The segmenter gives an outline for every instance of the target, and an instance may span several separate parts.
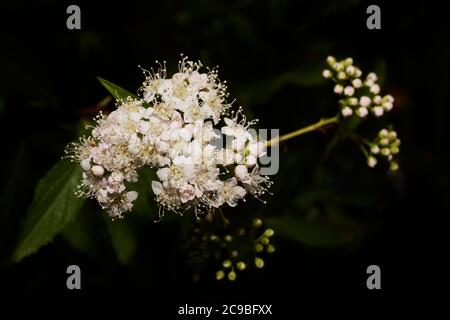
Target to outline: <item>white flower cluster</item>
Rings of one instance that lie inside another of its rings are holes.
[[[393,159],[400,152],[399,147],[401,142],[399,138],[398,140],[397,134],[394,130],[390,129],[383,129],[379,131],[378,135],[375,140],[370,143],[370,151],[369,155],[367,159],[367,163],[369,167],[375,167],[378,161],[377,158],[382,157],[386,158],[390,165],[390,170],[394,171],[399,168],[398,162]]]
[[[157,71],[144,71],[146,78],[140,91],[142,98],[127,98],[118,102],[117,109],[106,116],[101,114],[96,118],[97,124],[93,129],[91,136],[69,146],[66,151],[72,159],[80,163],[83,170],[82,181],[77,192],[79,196],[95,198],[112,218],[121,217],[123,213],[133,210],[133,202],[139,194],[135,191],[127,191],[128,184],[138,181],[138,169],[144,166],[155,167],[158,180],[149,183],[161,208],[160,217],[168,210],[180,213],[192,207],[198,212],[207,212],[226,203],[234,207],[248,192],[257,198],[269,189],[271,182],[268,177],[260,175],[257,159],[265,154],[265,142],[258,141],[250,132],[250,128],[256,121],[247,122],[241,108],[236,112],[229,112],[231,105],[226,102],[226,84],[220,81],[216,70],[209,70],[205,74],[201,72],[202,63],[189,61],[184,57],[179,64],[179,72],[175,73],[171,78],[167,78],[165,64],[161,65]],[[222,133],[228,136],[229,144],[224,146],[216,146]],[[220,130],[213,128],[224,120]]]
[[[374,73],[370,73],[366,76],[365,81],[362,77],[362,71],[353,65],[353,58],[348,58],[338,62],[334,57],[330,56],[326,60],[331,69],[325,69],[322,74],[326,78],[331,78],[335,83],[334,92],[342,97],[339,101],[341,108],[341,113],[343,117],[349,117],[355,114],[359,117],[363,118],[367,117],[370,111],[375,117],[381,117],[384,113],[389,111],[393,108],[394,98],[390,95],[380,96],[380,87],[377,83],[377,75]]]

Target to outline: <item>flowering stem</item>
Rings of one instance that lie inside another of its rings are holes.
[[[338,116],[337,116],[330,118],[322,119],[315,123],[305,127],[289,133],[272,139],[268,141],[267,140],[266,146],[268,147],[276,144],[293,138],[304,134],[312,131],[319,130],[319,129],[324,127],[338,122]]]

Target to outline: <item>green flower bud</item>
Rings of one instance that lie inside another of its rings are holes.
[[[330,67],[331,65],[331,67],[336,63],[336,59],[332,56],[328,56],[326,60]]]
[[[379,137],[382,138],[386,138],[388,135],[388,131],[386,129],[382,129],[379,133]]]
[[[236,264],[238,265],[236,265],[239,270],[245,270],[246,268],[246,264],[242,261],[241,261]]]
[[[270,239],[266,237],[262,237],[260,240],[260,242],[264,245],[268,245],[270,243]]]
[[[263,268],[264,266],[264,260],[262,258],[256,257],[254,261],[255,263],[256,268]]]
[[[219,240],[219,237],[215,235],[211,235],[210,238],[211,241],[215,242]]]
[[[253,226],[256,228],[258,228],[262,226],[262,220],[257,218],[258,219],[254,219],[253,222]]]
[[[353,59],[350,57],[349,57],[345,59],[344,63],[347,67],[348,66],[353,64]]]
[[[266,229],[264,233],[265,236],[268,237],[272,237],[274,234],[274,230],[269,228],[270,229]]]
[[[223,267],[226,268],[230,268],[232,264],[232,263],[231,261],[227,259],[228,260],[224,260],[223,263]]]
[[[224,239],[226,240],[224,241],[231,242],[232,240],[232,236],[230,235],[226,235]]]
[[[399,166],[397,162],[393,161],[390,163],[390,169],[391,171],[395,171],[398,170]]]
[[[388,135],[388,138],[392,140],[396,139],[397,137],[397,133],[394,131],[390,131]]]
[[[228,274],[228,280],[230,281],[234,281],[236,278],[236,273],[234,271],[230,271]]]
[[[390,152],[393,154],[398,154],[399,152],[399,148],[395,146],[393,146],[390,148]]]
[[[264,248],[262,244],[259,243],[255,245],[254,248],[256,252],[260,252],[263,251]]]
[[[225,276],[225,274],[223,270],[220,270],[216,272],[216,279],[218,280],[222,280]]]
[[[389,139],[387,138],[382,138],[380,141],[380,145],[385,146],[389,145]]]
[[[388,148],[382,148],[381,150],[381,154],[384,156],[389,156],[390,154],[390,149]]]
[[[267,252],[270,254],[274,253],[276,249],[275,248],[273,245],[269,245],[267,248]]]

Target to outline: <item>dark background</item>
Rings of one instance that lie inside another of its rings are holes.
[[[446,297],[448,284],[449,146],[448,122],[449,114],[449,20],[443,2],[295,1],[291,0],[185,1],[106,2],[80,1],[43,1],[2,1],[0,9],[0,133],[2,140],[0,239],[0,258],[5,262],[14,247],[20,222],[32,199],[36,183],[61,156],[65,145],[76,137],[79,120],[95,116],[97,103],[108,94],[95,79],[98,75],[134,91],[144,79],[138,66],[151,67],[156,59],[168,61],[169,69],[174,70],[181,52],[210,66],[220,65],[221,79],[227,79],[232,96],[260,121],[260,128],[278,128],[284,134],[317,120],[323,116],[333,116],[337,108],[331,85],[319,79],[326,55],[332,54],[342,59],[351,55],[363,71],[377,70],[384,83],[384,91],[393,94],[396,100],[395,108],[388,116],[402,139],[400,162],[401,170],[395,175],[386,174],[382,168],[369,169],[357,147],[348,141],[340,143],[328,157],[323,155],[334,135],[316,133],[285,143],[282,148],[280,173],[275,177],[274,193],[267,206],[254,202],[238,210],[256,210],[263,216],[298,215],[317,238],[326,237],[327,228],[336,228],[342,242],[324,245],[314,238],[303,241],[276,237],[277,253],[266,262],[268,268],[249,272],[234,283],[218,283],[213,278],[216,268],[207,269],[204,281],[191,283],[191,271],[179,249],[182,241],[171,221],[154,225],[148,221],[142,223],[137,256],[129,266],[119,264],[110,245],[98,242],[90,255],[75,249],[61,236],[35,254],[14,265],[4,264],[0,272],[0,294],[10,297],[162,297],[182,302],[200,297],[221,299],[234,298],[258,299],[341,298],[379,298]],[[66,290],[66,267],[71,264],[81,265],[83,290],[76,292]],[[378,264],[382,272],[382,291],[368,291],[365,285],[367,265]],[[374,3],[381,5],[382,30],[367,30],[366,7]],[[77,3],[81,8],[81,30],[66,29],[66,6]],[[332,217],[341,217],[337,224]]]

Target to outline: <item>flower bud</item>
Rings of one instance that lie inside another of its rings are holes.
[[[342,108],[341,112],[342,116],[347,117],[351,116],[353,112],[351,108],[347,106],[343,108]]]
[[[223,265],[224,268],[230,268],[232,264],[230,260],[224,260],[222,265]]]
[[[388,148],[382,148],[381,150],[381,154],[384,156],[389,156],[390,154],[390,149]]]
[[[372,168],[376,166],[377,162],[377,159],[375,157],[371,156],[369,156],[367,160],[367,165]]]
[[[379,133],[379,137],[382,138],[384,138],[388,136],[388,131],[386,129],[382,129]]]
[[[91,172],[92,172],[94,176],[98,177],[102,177],[104,173],[104,169],[103,167],[98,165],[94,165],[93,167],[92,165]]]
[[[257,219],[253,220],[253,226],[257,228],[261,227],[262,223],[262,220],[260,219]]]
[[[258,243],[258,244],[255,245],[254,248],[256,252],[259,252],[263,251],[264,248],[263,245],[262,245]]]
[[[347,96],[351,96],[353,95],[355,91],[353,87],[351,86],[347,86],[346,88],[345,86],[344,93]]]
[[[328,56],[326,60],[329,65],[332,66],[336,63],[336,59],[332,56]]]
[[[275,248],[273,245],[269,245],[267,248],[267,252],[270,254],[274,253],[276,249]]]
[[[337,78],[341,80],[345,80],[347,78],[347,74],[346,76],[345,72],[342,72],[342,71],[338,73]]]
[[[332,74],[330,70],[326,69],[324,71],[323,69],[322,76],[325,78],[331,78]]]
[[[238,262],[236,266],[237,268],[237,269],[241,270],[241,271],[246,269],[246,265],[243,261],[239,261],[241,262]]]
[[[81,166],[84,171],[88,171],[92,168],[91,167],[89,160],[82,160],[80,163]]]
[[[360,88],[362,86],[362,82],[361,80],[357,78],[356,80],[355,78],[352,82],[352,85],[356,88]]]
[[[259,268],[263,268],[264,266],[264,260],[262,258],[256,257],[254,261],[256,267]]]
[[[270,229],[266,229],[264,233],[265,236],[268,237],[272,237],[274,234],[274,230],[269,228]]]
[[[361,97],[359,102],[362,107],[368,107],[370,105],[371,101],[371,99],[370,98],[366,96],[363,96]]]
[[[234,271],[230,271],[228,274],[228,280],[230,281],[234,281],[236,278],[236,273]]]
[[[225,276],[225,274],[223,270],[220,270],[216,272],[216,279],[218,280],[222,280]]]
[[[378,106],[377,106],[373,108],[372,111],[376,117],[381,117],[383,115],[384,111],[384,109],[382,107]]]
[[[242,181],[242,180],[246,180],[248,177],[248,170],[246,166],[244,165],[237,165],[235,168],[235,175],[238,179]]]
[[[370,87],[370,92],[374,94],[378,94],[380,91],[380,86],[377,84],[375,84]]]
[[[399,166],[397,162],[394,161],[390,163],[390,169],[391,171],[395,171],[398,170]]]
[[[338,84],[336,84],[334,88],[334,92],[337,94],[341,94],[342,93],[344,89],[342,85]]]
[[[357,115],[362,118],[366,117],[368,113],[368,109],[365,107],[361,107],[356,110]]]

